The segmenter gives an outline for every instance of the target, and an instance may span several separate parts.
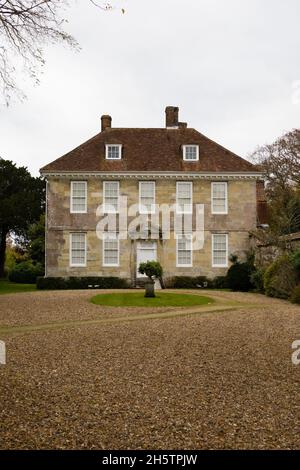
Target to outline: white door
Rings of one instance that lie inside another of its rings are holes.
[[[140,263],[150,261],[156,261],[157,259],[157,244],[156,242],[148,241],[142,241],[137,243],[137,277],[145,277],[145,275],[139,274],[138,270]]]

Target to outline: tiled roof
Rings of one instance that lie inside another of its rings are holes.
[[[194,129],[181,127],[177,129],[157,128],[109,128],[105,130],[73,150],[42,168],[41,172],[61,171],[65,172],[72,171],[76,172],[87,171],[96,172],[115,171],[120,172],[124,171],[141,172],[155,171],[186,172],[257,172],[257,168],[249,162],[240,157],[216,143]],[[183,144],[198,144],[200,151],[199,162],[183,162],[182,149]],[[122,159],[113,161],[105,159],[105,144],[122,144]]]

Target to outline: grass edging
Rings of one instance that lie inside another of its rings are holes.
[[[16,334],[29,333],[37,331],[45,331],[49,330],[62,329],[66,327],[70,328],[74,328],[87,325],[98,324],[106,324],[126,322],[142,320],[161,319],[165,319],[174,317],[198,315],[208,313],[228,311],[235,311],[245,306],[243,305],[238,305],[234,306],[230,305],[223,305],[199,309],[196,311],[180,310],[182,311],[170,311],[151,314],[146,314],[134,315],[127,317],[121,317],[106,319],[99,319],[75,321],[70,321],[36,325],[12,326],[0,327],[0,335],[11,334]]]

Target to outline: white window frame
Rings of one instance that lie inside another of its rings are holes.
[[[214,215],[227,215],[228,213],[228,182],[212,182],[211,185],[211,213]],[[223,211],[216,211],[214,208],[214,190],[215,186],[219,186],[221,185],[225,185],[225,210]]]
[[[184,181],[180,182],[176,182],[176,213],[179,214],[192,214],[193,212],[193,182],[189,182]],[[178,188],[183,184],[191,186],[190,187],[190,208],[189,210],[183,209],[185,210],[181,210],[178,202],[179,196],[178,198],[179,194]]]
[[[87,236],[86,232],[71,232],[69,235],[69,263],[70,267],[86,267],[87,265]],[[85,246],[84,250],[85,256],[84,263],[73,263],[72,260],[72,239],[74,235],[78,235],[78,234],[86,236],[84,237],[85,241]]]
[[[186,268],[193,267],[193,244],[192,235],[176,234],[176,267],[181,268]],[[190,251],[191,253],[191,263],[187,264],[179,264],[179,262],[178,257],[179,259],[178,252],[178,240],[182,238],[190,238],[191,242],[191,247]]]
[[[70,192],[70,213],[75,214],[83,213],[87,213],[87,181],[77,180],[75,181],[71,181]],[[85,209],[83,210],[74,210],[73,207],[73,185],[77,183],[84,183],[85,185]]]
[[[108,160],[121,160],[122,156],[122,144],[114,144],[110,143],[105,145],[105,158]],[[109,152],[109,147],[118,147],[119,149],[119,156],[116,158],[112,158],[108,156]]]
[[[120,185],[119,181],[113,181],[115,180],[110,181],[106,180],[108,181],[103,181],[103,205],[104,213],[107,214],[115,214],[119,213],[120,205]],[[106,200],[106,184],[116,183],[117,185],[117,196],[118,200],[117,204],[117,208],[118,209],[114,210],[112,208],[109,210],[107,209]]]
[[[212,234],[211,248],[212,252],[212,267],[215,268],[228,268],[228,233],[216,233]],[[222,235],[226,237],[226,263],[224,264],[218,264],[214,263],[214,237],[221,235]]]
[[[139,184],[139,213],[142,214],[155,214],[155,212],[156,206],[155,208],[156,200],[156,182],[154,181],[140,181]],[[154,202],[153,202],[151,210],[149,211],[143,206],[141,200],[142,202],[141,188],[144,183],[152,183],[154,188],[153,195]]]
[[[117,233],[106,233],[103,235],[102,244],[102,263],[103,267],[119,267],[120,265],[120,243],[119,234]],[[112,238],[110,237],[115,237],[117,241],[118,257],[117,263],[105,263],[105,243],[106,239]]]
[[[184,161],[193,162],[199,161],[199,145],[195,144],[185,144],[187,145],[183,145],[183,159]],[[195,147],[196,149],[196,159],[191,159],[186,157],[186,149],[189,147]]]

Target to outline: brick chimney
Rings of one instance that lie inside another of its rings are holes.
[[[105,131],[107,129],[111,128],[112,119],[111,116],[107,115],[102,115],[101,118],[101,132]]]
[[[179,107],[167,106],[165,110],[166,116],[166,127],[169,128],[177,128],[179,123],[178,122],[178,121]]]
[[[185,128],[187,127],[187,123],[178,121],[179,112],[179,108],[177,107],[169,106],[165,108],[166,118],[166,128],[172,128],[176,129],[181,128]]]

